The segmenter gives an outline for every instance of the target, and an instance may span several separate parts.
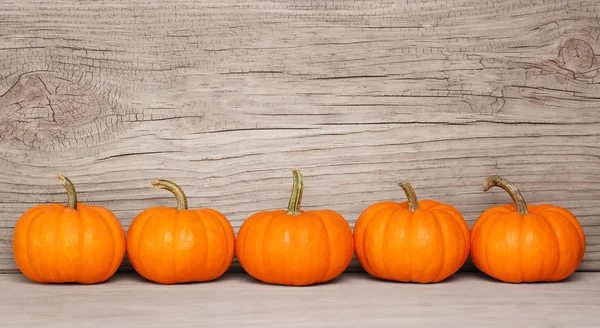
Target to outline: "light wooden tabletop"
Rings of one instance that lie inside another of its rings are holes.
[[[565,282],[515,285],[496,282],[478,273],[459,273],[445,283],[422,285],[378,281],[363,273],[346,273],[331,283],[308,287],[271,286],[257,282],[245,274],[227,274],[220,279],[211,283],[164,286],[144,281],[135,274],[118,274],[106,283],[97,285],[43,285],[32,283],[19,274],[0,275],[0,316],[3,327],[43,327],[47,328],[88,327],[277,327],[401,327],[600,327],[600,273],[578,272]]]

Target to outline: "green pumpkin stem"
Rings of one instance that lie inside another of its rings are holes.
[[[77,203],[78,203],[76,190],[72,182],[62,174],[58,174],[58,178],[61,183],[65,188],[67,192],[68,198],[68,202],[67,206],[72,209],[77,210]]]
[[[293,177],[293,186],[292,193],[289,200],[288,207],[286,214],[291,215],[300,215],[300,207],[302,199],[303,191],[303,182],[302,175],[299,169],[295,169],[292,171]]]
[[[402,182],[398,184],[404,191],[406,195],[408,202],[409,210],[412,212],[418,210],[418,200],[415,192],[413,188],[410,183],[406,182]]]
[[[174,183],[170,181],[166,180],[152,180],[152,186],[157,189],[162,189],[167,190],[173,193],[177,200],[177,211],[188,210],[187,198],[184,192],[181,187]]]
[[[511,197],[516,206],[517,211],[523,215],[528,214],[527,205],[522,195],[515,185],[507,179],[503,177],[499,176],[492,176],[484,180],[484,187],[483,191],[486,192],[491,188],[495,186],[499,187],[505,190]]]

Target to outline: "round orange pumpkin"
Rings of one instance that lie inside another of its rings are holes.
[[[42,283],[72,283],[91,284],[103,282],[111,277],[122,263],[126,250],[125,236],[123,227],[113,213],[106,208],[78,203],[76,191],[71,181],[59,173],[58,178],[65,187],[68,195],[68,204],[46,204],[35,206],[24,213],[18,221],[14,229],[13,242],[14,257],[17,266],[22,273],[31,280]]]
[[[284,285],[303,286],[326,282],[335,278],[345,270],[351,262],[353,254],[353,241],[351,228],[346,220],[338,213],[332,210],[321,210],[307,211],[299,210],[303,192],[303,183],[302,176],[299,170],[293,170],[294,184],[287,211],[283,210],[262,211],[251,215],[240,227],[236,241],[236,252],[239,262],[245,271],[256,279],[266,283]]]
[[[163,284],[170,284],[192,282],[204,282],[219,278],[229,267],[233,261],[235,234],[233,228],[225,216],[212,208],[188,209],[187,199],[182,189],[174,183],[166,180],[155,180],[152,184],[154,188],[167,190],[173,193],[177,200],[177,208],[163,206],[148,208],[135,217],[128,229],[127,235],[128,257],[134,269],[142,276],[148,280]]]
[[[432,200],[418,201],[412,186],[406,182],[400,184],[409,200],[401,203],[386,201],[373,204],[364,210],[356,221],[354,229],[355,251],[358,259],[364,269],[370,274],[378,279],[406,282],[429,283],[442,281],[460,269],[469,255],[470,241],[470,234],[468,226],[460,212],[452,206]]]
[[[514,203],[490,208],[483,212],[472,227],[471,258],[476,267],[486,274],[500,281],[513,283],[546,281],[550,282],[563,280],[575,271],[583,259],[586,245],[584,232],[576,217],[569,211],[561,207],[549,204],[535,205],[527,205],[519,190],[508,180],[499,176],[491,176],[484,181],[484,192],[495,186],[500,187],[509,193]]]

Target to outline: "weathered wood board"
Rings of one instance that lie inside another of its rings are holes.
[[[511,201],[504,191],[482,192],[482,179],[493,174],[502,174],[517,184],[529,203],[550,202],[570,209],[586,228],[587,248],[582,270],[600,270],[600,56],[599,1],[533,0],[480,1],[470,0],[316,1],[58,1],[4,0],[0,5],[0,272],[16,272],[12,254],[12,230],[21,213],[38,203],[67,201],[55,174],[63,173],[76,183],[81,201],[105,206],[114,211],[126,227],[144,207],[175,204],[170,193],[151,189],[151,179],[168,178],[184,186],[191,207],[212,207],[226,214],[236,228],[254,211],[286,207],[292,182],[291,168],[301,168],[305,177],[304,209],[330,208],[341,212],[352,225],[362,210],[375,201],[405,198],[396,183],[410,180],[421,199],[432,198],[455,205],[471,224],[486,207]]]

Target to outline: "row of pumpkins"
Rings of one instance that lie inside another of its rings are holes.
[[[326,282],[335,278],[347,268],[355,253],[363,268],[371,275],[379,279],[406,282],[429,283],[443,281],[460,269],[470,255],[476,267],[493,278],[511,283],[562,280],[572,274],[582,261],[586,246],[584,232],[576,217],[564,208],[548,204],[528,206],[514,184],[499,175],[484,180],[484,192],[494,186],[501,187],[509,193],[515,203],[490,208],[483,212],[470,231],[461,213],[455,207],[432,200],[418,201],[412,186],[405,182],[400,184],[409,201],[399,203],[388,201],[376,203],[366,208],[356,221],[354,231],[340,214],[331,210],[301,211],[300,206],[303,190],[303,180],[299,170],[293,170],[294,184],[287,210],[262,211],[252,215],[242,224],[236,237],[232,226],[224,215],[213,209],[189,209],[184,191],[172,181],[153,180],[153,186],[173,193],[177,199],[177,208],[160,206],[144,210],[132,221],[126,236],[122,226],[113,213],[106,208],[78,203],[74,186],[66,177],[58,175],[68,194],[68,203],[38,205],[25,212],[16,224],[13,241],[14,257],[19,270],[31,280],[43,283],[76,283],[89,284],[103,282],[113,275],[123,260],[126,252],[134,269],[148,280],[163,284],[210,281],[219,278],[231,264],[235,253],[243,269],[254,278],[267,283],[300,286]]]

